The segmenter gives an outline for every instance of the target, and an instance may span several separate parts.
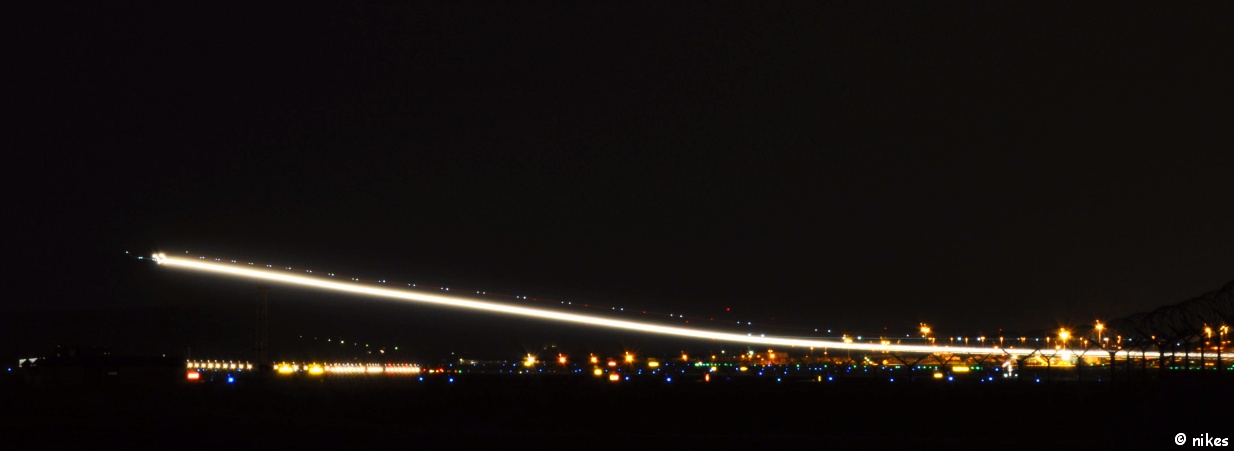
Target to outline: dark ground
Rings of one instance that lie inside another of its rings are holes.
[[[1222,437],[1234,435],[1228,420],[1234,387],[1190,381],[1128,385],[1063,383],[1059,384],[912,384],[851,380],[820,384],[794,383],[693,382],[608,384],[588,377],[551,379],[464,375],[451,384],[431,377],[426,381],[288,380],[260,383],[53,388],[7,385],[0,394],[0,417],[4,418],[7,449],[293,449],[361,449],[385,445],[406,449],[435,445],[494,445],[509,449],[557,447],[595,449],[639,447],[657,449],[680,447],[780,449],[787,445],[849,449],[935,448],[1074,448],[1091,445],[1119,449],[1169,448],[1176,433]]]

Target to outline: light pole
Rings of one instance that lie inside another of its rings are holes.
[[[1205,354],[1207,347],[1211,344],[1212,328],[1206,324],[1204,328],[1205,334],[1205,340],[1202,346],[1201,350],[1200,367],[1201,371],[1204,371],[1206,367]]]
[[[1228,325],[1222,325],[1219,329],[1219,337],[1217,349],[1218,354],[1216,363],[1218,372],[1222,371],[1222,354],[1224,350],[1224,336],[1228,331]]]
[[[1070,332],[1064,328],[1060,328],[1058,335],[1058,338],[1061,343],[1062,355],[1067,358],[1067,363],[1069,363],[1069,354],[1067,351],[1067,342],[1070,337]]]

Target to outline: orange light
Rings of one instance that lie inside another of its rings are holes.
[[[194,371],[191,371],[186,374],[187,380],[191,380],[193,381],[198,380],[200,379],[200,375],[198,372]]]
[[[590,363],[594,364],[598,363],[598,359],[596,356],[592,355],[590,358]]]
[[[609,379],[611,381],[616,382],[620,380],[620,375],[616,373],[612,373],[614,374],[610,374]]]
[[[565,356],[563,355],[558,357],[558,362],[563,365],[567,363],[567,360]]]

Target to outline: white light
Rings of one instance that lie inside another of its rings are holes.
[[[507,314],[656,334],[752,344],[783,346],[818,347],[847,350],[917,352],[935,353],[937,349],[928,345],[912,345],[900,344],[888,345],[773,336],[763,336],[755,337],[724,332],[668,326],[500,304],[454,296],[427,294],[359,284],[348,284],[280,272],[272,272],[159,255],[160,263],[164,265],[227,275],[303,286],[405,301]],[[948,352],[970,354],[991,354],[990,347],[949,347]],[[1039,352],[1033,349],[1009,348],[1000,351],[1009,355],[1030,355]],[[1136,355],[1159,356],[1156,352],[1137,352]]]

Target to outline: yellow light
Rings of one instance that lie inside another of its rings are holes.
[[[294,369],[290,366],[284,365],[278,368],[278,373],[281,374],[290,374],[294,372]]]
[[[648,361],[648,367],[651,368],[656,368],[659,366],[659,362],[654,360],[650,360],[652,361]]]
[[[951,367],[951,371],[958,373],[965,373],[970,371],[970,367],[957,365]]]
[[[620,380],[620,375],[616,373],[614,373],[609,375],[609,380],[615,382]]]
[[[593,370],[593,374],[596,376],[600,376],[603,374],[603,370],[602,369],[597,367]]]
[[[1070,338],[1070,334],[1068,330],[1064,329],[1060,329],[1058,335],[1060,340],[1064,340],[1065,341],[1069,339]]]
[[[1098,321],[1095,326],[1095,328],[1097,331],[1101,331],[1104,329],[1104,325],[1099,321]]]
[[[933,374],[933,378],[937,379],[941,379],[945,376],[940,372],[936,372]]]
[[[920,327],[920,331],[923,335],[928,334],[932,331],[931,330],[930,327],[923,323],[922,323]]]
[[[524,366],[527,367],[533,367],[536,363],[536,358],[532,355],[528,354],[524,362]]]
[[[624,358],[626,363],[633,363],[634,359],[634,356],[628,353],[626,353]]]
[[[684,353],[681,356],[682,361],[688,361],[688,355]]]
[[[615,361],[611,360],[610,359],[607,363],[607,366],[611,367],[615,367],[617,364]]]
[[[320,366],[316,365],[312,365],[311,367],[310,365],[308,372],[312,375],[320,375],[324,373],[324,369]]]
[[[744,366],[740,366],[742,367],[739,367],[739,371],[744,372],[748,371],[748,367]]]
[[[590,355],[590,363],[594,364],[598,363],[598,359],[596,356],[592,355],[591,357]]]

